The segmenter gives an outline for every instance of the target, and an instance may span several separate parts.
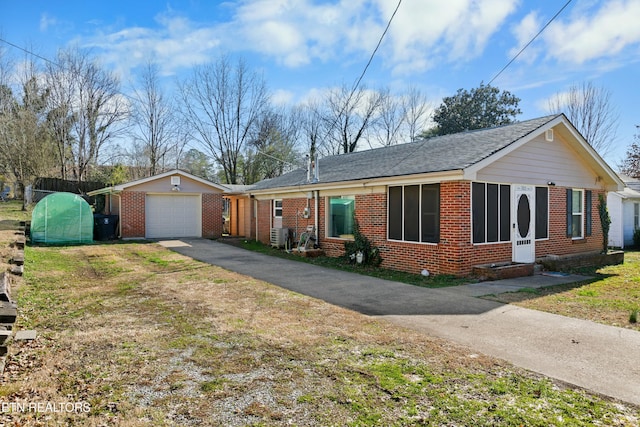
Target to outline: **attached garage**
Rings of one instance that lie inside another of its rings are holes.
[[[179,170],[174,170],[158,175],[88,193],[95,196],[105,195],[104,214],[119,215],[119,237],[126,239],[144,238],[157,239],[192,237],[215,238],[222,236],[223,226],[222,216],[223,204],[223,195],[228,189],[223,186]]]
[[[202,229],[201,225],[202,215],[201,210],[202,206],[200,194],[191,194],[187,195],[181,194],[147,194],[145,206],[146,227],[145,234],[147,238],[193,237],[202,237]]]

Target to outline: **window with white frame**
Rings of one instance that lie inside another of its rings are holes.
[[[282,205],[283,207],[282,201],[281,199],[277,199],[273,201],[273,216],[276,217],[282,217],[283,210]]]
[[[567,201],[566,205],[567,219],[567,236],[576,239],[581,239],[592,234],[592,191],[579,189],[567,189]]]
[[[345,239],[353,238],[354,226],[355,204],[355,196],[333,196],[328,198],[328,202],[327,233],[328,237],[347,238]]]
[[[511,198],[510,194],[511,189],[510,185],[478,182],[472,183],[472,215],[473,243],[487,243],[506,242],[511,240]]]
[[[422,185],[390,186],[388,190],[388,240],[394,240],[429,243],[439,243],[440,219],[440,184],[424,184]]]
[[[583,226],[584,222],[583,195],[583,190],[577,190],[573,189],[572,192],[572,202],[571,206],[572,224],[572,238],[582,238],[584,234]]]

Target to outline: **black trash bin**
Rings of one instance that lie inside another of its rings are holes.
[[[94,214],[94,240],[113,240],[117,238],[116,233],[118,219],[118,215],[114,215]]]

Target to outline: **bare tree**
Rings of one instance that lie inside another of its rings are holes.
[[[243,182],[248,185],[266,178],[273,178],[291,170],[298,157],[297,146],[298,136],[300,132],[300,120],[296,109],[289,111],[283,110],[279,111],[273,110],[265,112],[260,118],[250,142],[243,156]]]
[[[424,94],[415,86],[411,86],[406,94],[401,98],[402,113],[405,123],[407,140],[412,142],[419,138],[420,133],[426,129],[432,113],[433,107]]]
[[[310,101],[299,107],[299,111],[298,115],[301,125],[301,138],[308,147],[307,153],[312,159],[316,156],[322,135],[323,123],[321,105],[315,101]]]
[[[68,168],[71,167],[71,177],[80,181],[86,179],[90,166],[97,163],[101,150],[105,144],[124,131],[124,124],[129,112],[128,104],[119,91],[119,81],[113,74],[104,70],[84,52],[73,50],[59,51],[56,63],[47,63],[47,85],[51,92],[50,101],[50,118],[59,153],[63,178],[68,178]]]
[[[226,183],[237,184],[240,177],[239,170],[239,158],[251,139],[252,132],[268,104],[268,94],[264,79],[256,73],[250,71],[241,59],[234,66],[228,57],[223,56],[214,63],[196,67],[189,78],[179,85],[179,95],[182,101],[184,118],[187,125],[193,132],[192,137],[199,141],[208,152],[223,168]]]
[[[391,94],[387,87],[379,92],[380,97],[378,114],[374,126],[371,126],[371,133],[374,137],[369,139],[369,145],[372,146],[372,139],[376,139],[379,145],[386,146],[393,145],[403,141],[402,128],[405,123],[405,119],[402,107],[401,100]]]
[[[380,107],[382,100],[380,92],[367,90],[362,87],[352,91],[343,86],[332,90],[328,93],[323,110],[323,119],[326,132],[326,139],[321,149],[327,154],[350,153],[357,150],[359,142],[365,137],[366,131],[372,126]]]
[[[597,87],[591,82],[584,82],[580,84],[575,84],[570,87],[567,93],[559,93],[549,101],[549,111],[553,113],[564,113],[591,146],[602,156],[607,156],[616,138],[619,116],[611,100],[611,92],[603,87]]]
[[[628,148],[626,154],[626,156],[622,163],[618,166],[621,172],[624,174],[634,178],[640,178],[640,126],[636,126],[638,132],[634,136],[634,140]]]
[[[22,192],[29,185],[33,183],[36,178],[47,174],[53,165],[53,149],[46,120],[46,108],[48,92],[38,80],[35,65],[32,61],[24,61],[24,73],[21,77],[22,97],[19,101],[14,97],[10,88],[6,85],[0,86],[0,93],[2,109],[0,113],[0,162],[12,172]],[[27,208],[24,201],[23,210]]]
[[[132,114],[133,121],[135,125],[135,132],[133,132],[133,139],[141,142],[149,161],[149,175],[155,175],[163,164],[164,158],[177,142],[178,129],[172,107],[162,90],[159,83],[158,68],[156,64],[148,61],[142,74],[140,83],[141,89],[134,89],[134,100]]]

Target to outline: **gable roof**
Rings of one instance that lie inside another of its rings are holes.
[[[318,162],[320,184],[431,173],[454,171],[463,171],[488,159],[518,141],[525,140],[527,136],[536,136],[559,119],[569,122],[563,114],[542,117],[503,126],[435,137],[414,142],[352,153],[321,158]],[[283,187],[308,185],[306,169],[302,168],[275,178],[255,183],[251,191],[257,191]]]
[[[199,177],[178,169],[174,169],[169,171],[159,174],[114,186],[96,190],[86,193],[90,196],[94,196],[99,194],[118,193],[130,187],[131,187],[149,182],[171,176],[179,175],[193,180],[205,185],[224,191],[228,191],[228,188],[220,184],[214,183]]]

